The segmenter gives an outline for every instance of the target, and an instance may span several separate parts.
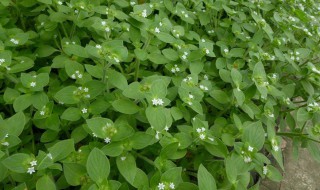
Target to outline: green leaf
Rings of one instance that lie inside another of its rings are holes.
[[[140,90],[141,86],[139,82],[135,82],[131,83],[128,87],[124,89],[123,94],[126,97],[133,99],[143,99],[144,97],[143,91],[142,93]]]
[[[245,95],[242,91],[237,89],[233,89],[233,93],[237,101],[238,105],[241,105],[239,106],[243,105],[243,104],[245,100]]]
[[[174,43],[176,40],[173,36],[169,34],[164,32],[160,32],[159,34],[156,34],[156,37],[160,40],[166,43]]]
[[[144,61],[147,59],[148,55],[148,52],[147,54],[146,50],[139,49],[135,49],[134,52],[138,59]]]
[[[114,124],[113,123],[110,119],[98,117],[94,117],[96,118],[87,119],[86,121],[90,130],[96,135],[100,138],[106,138],[106,137],[110,138],[110,130],[109,132],[108,128],[113,127]]]
[[[169,48],[162,50],[163,55],[168,59],[172,61],[177,61],[179,58],[178,53],[174,50],[170,48]]]
[[[110,172],[110,165],[109,161],[102,151],[97,148],[94,148],[90,153],[87,161],[86,166],[88,173],[88,174],[92,180],[98,183],[102,182],[103,180],[107,178]]]
[[[140,109],[140,107],[138,106],[133,102],[129,100],[125,99],[118,99],[120,100],[116,100],[112,102],[112,106],[113,106],[115,110],[121,113],[128,114],[133,114],[137,113]]]
[[[58,161],[62,160],[68,156],[71,153],[75,151],[74,146],[74,140],[72,139],[66,139],[68,140],[63,140],[58,142],[48,149],[52,156],[53,160],[54,161]]]
[[[242,76],[240,72],[239,71],[239,70],[232,68],[231,72],[231,76],[233,81],[236,85],[238,87],[239,87],[242,81]]]
[[[153,142],[154,137],[151,135],[147,134],[143,132],[136,132],[131,138],[130,140],[132,144],[132,148],[137,149],[137,150],[142,149],[154,143]]]
[[[4,93],[3,98],[6,103],[8,103],[12,104],[17,97],[19,97],[20,94],[19,91],[16,90],[8,87],[8,89],[7,87]]]
[[[30,156],[28,154],[22,153],[16,153],[3,160],[2,163],[5,167],[14,172],[21,173],[26,173],[29,166],[28,165],[30,161],[32,161]]]
[[[36,186],[36,190],[44,190],[42,189],[51,190],[56,190],[56,186],[54,182],[49,176],[45,175],[43,176],[37,180]]]
[[[213,190],[217,189],[215,180],[211,173],[201,164],[200,164],[197,175],[198,181],[198,183],[199,189],[204,190]]]
[[[311,116],[309,112],[307,111],[305,107],[302,107],[298,109],[297,112],[297,121],[300,122],[305,122],[311,118]]]
[[[265,140],[265,132],[262,126],[262,124],[259,120],[259,122],[256,122],[252,123],[245,127],[244,132],[243,130],[242,142],[248,142],[250,146],[251,146],[259,150],[263,147]]]
[[[268,170],[267,177],[273,181],[278,182],[280,182],[282,179],[283,178],[280,172],[274,167],[270,165],[266,166],[268,167]]]
[[[13,107],[16,112],[19,112],[24,110],[29,107],[32,103],[32,95],[30,94],[26,94],[22,95],[18,97],[14,100]]]
[[[210,96],[212,97],[220,103],[222,104],[226,104],[229,103],[230,100],[229,97],[224,91],[220,90],[213,90],[210,92]]]
[[[83,178],[87,176],[87,172],[85,166],[81,165],[83,164],[71,163],[63,163],[63,169],[64,175],[66,179],[67,183],[73,186],[77,186],[81,184],[83,179]]]
[[[181,173],[182,171],[182,167],[175,167],[171,168],[164,172],[161,177],[161,181],[168,181],[173,182],[177,187],[182,181]]]
[[[77,87],[73,86],[68,86],[66,87],[65,87],[57,92],[54,96],[54,98],[58,100],[60,102],[67,104],[74,104],[78,102],[80,100],[78,100],[74,97],[74,93],[77,89]]]
[[[81,117],[81,113],[79,109],[79,108],[70,107],[68,108],[62,113],[61,118],[62,119],[70,121],[76,121],[80,119]]]
[[[42,45],[38,47],[36,51],[36,53],[38,56],[39,57],[47,57],[54,53],[54,52],[59,51],[51,46],[47,45]]]
[[[161,131],[165,128],[167,123],[166,118],[166,116],[164,108],[160,107],[149,107],[147,108],[146,109],[146,116],[151,126],[155,128],[157,131]]]
[[[51,3],[52,5],[52,0],[36,0],[39,2],[50,5]]]
[[[233,57],[240,57],[240,58],[244,56],[245,50],[246,49],[238,48],[233,48],[233,50],[232,48],[228,54],[228,56]]]
[[[95,65],[95,66],[87,64],[85,64],[85,68],[90,75],[96,78],[101,79],[103,78],[103,67],[99,65]]]
[[[131,184],[133,184],[137,171],[136,163],[134,158],[131,154],[127,154],[127,155],[121,157],[117,157],[116,162],[116,164],[121,175]]]
[[[7,125],[8,133],[9,135],[13,135],[18,137],[22,132],[24,129],[24,128],[26,121],[25,114],[24,116],[23,112],[19,112],[11,117],[7,120]]]
[[[108,82],[114,86],[122,90],[125,90],[126,89],[128,85],[127,80],[122,74],[116,71],[109,69],[107,72]]]
[[[75,44],[71,44],[63,46],[63,49],[66,54],[71,55],[75,55],[79,57],[87,58],[88,56],[88,55],[85,48],[79,45]]]
[[[258,79],[262,79],[264,82],[266,79],[266,75],[264,67],[262,63],[263,62],[259,62],[254,66],[253,73],[253,78]]]

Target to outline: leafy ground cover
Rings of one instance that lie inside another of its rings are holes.
[[[260,179],[267,178],[280,182],[282,178],[278,168],[283,169],[281,142],[283,136],[293,138],[295,151],[301,146],[307,148],[315,159],[320,160],[320,154],[318,146],[320,130],[320,93],[319,38],[320,34],[319,17],[320,3],[311,0],[287,1],[270,0],[262,1],[187,0],[139,1],[114,0],[0,0],[0,80],[0,184],[6,189],[49,189],[102,189],[119,190],[133,189],[148,190],[170,190],[259,189]],[[273,157],[277,162],[277,167],[269,159]]]

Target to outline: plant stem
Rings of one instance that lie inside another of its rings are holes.
[[[295,133],[290,133],[280,132],[282,133],[277,133],[277,135],[291,137],[295,137],[293,136],[298,137],[299,137],[310,140],[314,142],[320,143],[320,141],[315,139],[313,139],[309,137],[305,136],[309,134]]]
[[[153,166],[155,166],[154,162],[150,159],[144,156],[139,153],[135,152],[135,155],[148,163]]]
[[[139,73],[140,61],[138,58],[136,61],[135,75],[134,80],[137,81]],[[149,45],[150,42],[152,37],[150,36],[152,35],[149,35],[142,49],[142,50],[146,50]]]

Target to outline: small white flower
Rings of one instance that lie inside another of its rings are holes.
[[[279,151],[279,146],[276,145],[272,147],[274,151],[277,151],[275,152]]]
[[[81,10],[82,9],[86,8],[84,6],[80,6]]]
[[[104,142],[108,144],[109,143],[111,142],[111,139],[107,137],[104,139]]]
[[[157,26],[154,30],[155,33],[160,33],[160,30]]]
[[[53,158],[51,153],[48,153],[47,156],[49,158],[52,160]]]
[[[165,187],[164,183],[159,183],[157,187],[158,187],[158,190],[164,190],[165,188]]]
[[[153,8],[153,5],[151,4],[148,6],[151,8]]]
[[[107,25],[106,24],[106,21],[102,21],[101,24],[103,26]]]
[[[202,132],[201,128],[197,128],[196,130],[199,134],[200,133]]]
[[[187,55],[188,55],[188,51],[187,53],[186,51],[182,54]]]
[[[201,129],[202,132],[205,132],[206,130],[203,126]]]
[[[31,82],[30,85],[31,87],[35,87],[36,86],[36,82]]]
[[[191,94],[189,94],[189,98],[192,99],[194,99],[194,96]]]
[[[0,59],[0,65],[5,62],[5,59]]]
[[[205,48],[205,53],[208,54],[210,53],[209,49]]]
[[[75,45],[77,43],[73,41],[72,44]]]
[[[9,142],[2,142],[1,144],[4,146],[9,146],[10,145]]]
[[[60,1],[58,1],[58,4],[60,5],[64,4]]]
[[[137,2],[131,1],[130,4],[132,6],[134,6],[136,3]]]
[[[201,39],[201,43],[202,41],[204,44],[205,40],[206,39]]]
[[[226,53],[230,52],[229,51],[226,47],[223,51]]]
[[[36,166],[37,164],[37,160],[34,160],[30,162],[31,167],[32,166]]]
[[[184,17],[187,18],[189,17],[188,14],[185,14]]]
[[[207,80],[209,79],[207,75],[204,75],[204,79]]]
[[[110,28],[108,27],[106,27],[105,30],[106,32],[110,32]]]
[[[84,89],[84,92],[88,92],[89,90],[86,86]]]
[[[123,161],[126,160],[126,157],[124,156],[119,158]]]
[[[184,55],[183,54],[182,59],[186,60],[184,59],[187,59],[187,57],[188,56]]]
[[[154,98],[152,100],[152,104],[154,105],[158,105],[158,99]]]
[[[263,174],[266,175],[268,171],[268,170],[267,166],[263,166]]]
[[[94,133],[92,133],[93,138],[94,137],[96,137],[98,136]]]
[[[171,72],[174,73],[176,72],[176,70],[173,66],[173,68],[171,68]]]
[[[167,126],[165,126],[164,130],[167,131],[169,130],[169,127]]]
[[[11,38],[10,41],[11,42],[16,45],[20,44],[19,43],[19,41],[13,38]]]
[[[86,114],[87,113],[87,109],[85,108],[84,108],[81,110],[83,114]]]
[[[77,15],[79,11],[77,10],[74,11]]]
[[[194,104],[190,101],[188,103],[188,105],[192,106],[190,105]]]
[[[214,140],[214,138],[209,137],[208,139],[213,142]]]
[[[274,114],[272,113],[268,114],[269,117],[274,118]]]
[[[156,132],[155,138],[158,139],[159,139],[159,133],[161,132],[157,131]]]
[[[169,188],[171,189],[175,189],[175,185],[172,181],[170,184],[169,182]]]
[[[98,44],[95,46],[97,49],[101,49],[102,47],[102,46]]]
[[[114,57],[114,59],[118,64],[120,61],[118,58]]]
[[[45,111],[40,111],[40,115],[43,115],[41,116],[45,115]]]
[[[200,134],[199,137],[202,141],[203,140],[206,138],[206,135],[204,134]]]
[[[147,16],[147,11],[148,10],[144,9],[141,14],[142,17],[146,18]]]
[[[253,152],[253,147],[249,146],[248,149],[248,151]]]
[[[163,103],[164,103],[162,99],[158,99],[158,105],[161,105],[162,107]]]
[[[83,75],[82,74],[78,74],[78,78],[82,78]]]
[[[29,169],[28,167],[27,173],[31,174],[34,173],[35,173],[35,171],[34,167],[30,167]]]
[[[159,26],[162,26],[163,25],[161,21],[159,24]]]
[[[9,136],[9,134],[7,134],[6,133],[5,138],[8,138]]]
[[[252,161],[251,157],[247,156],[244,157],[244,162],[247,163],[251,162]]]

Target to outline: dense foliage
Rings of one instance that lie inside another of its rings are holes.
[[[248,1],[206,0],[131,0],[0,0],[0,184],[6,189],[36,189],[40,190],[69,189],[97,189],[124,190],[128,189],[155,190],[178,189],[182,190],[247,189],[259,189],[260,179],[267,178],[280,182],[283,165],[281,145],[282,136],[293,137],[294,148],[307,147],[315,159],[320,160],[320,153],[317,145],[320,133],[320,90],[319,40],[320,34],[320,4],[311,0],[252,0]]]

